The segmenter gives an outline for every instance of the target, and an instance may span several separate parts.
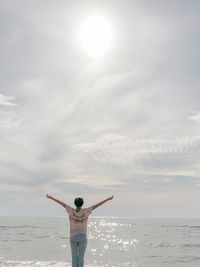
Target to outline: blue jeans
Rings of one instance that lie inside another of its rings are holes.
[[[86,234],[80,233],[81,234],[77,234],[70,237],[71,252],[72,256],[72,267],[83,267],[84,265],[84,257],[87,244],[87,238]]]

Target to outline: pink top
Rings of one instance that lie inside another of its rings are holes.
[[[69,216],[70,228],[70,236],[82,233],[87,233],[87,227],[88,217],[92,212],[93,208],[92,207],[88,208],[82,209],[78,212],[73,208],[67,205],[66,208],[66,210]]]

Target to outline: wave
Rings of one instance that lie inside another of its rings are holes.
[[[3,267],[69,267],[69,266],[71,267],[71,263],[62,261],[1,261],[1,257],[0,259],[0,266]],[[110,264],[96,265],[98,264],[86,264],[85,267],[111,267],[114,266]],[[130,266],[130,262],[128,262],[122,265],[117,265],[115,264],[116,267],[122,267]],[[132,264],[131,266],[134,267],[138,267],[138,265]]]
[[[55,261],[0,261],[0,266],[3,267],[67,267],[72,265],[69,263],[64,262],[60,261],[61,262]]]
[[[187,244],[182,244],[182,247],[187,247],[196,248],[200,248],[200,243],[185,243]]]
[[[5,230],[8,229],[16,229],[29,228],[33,229],[34,227],[34,229],[39,227],[35,226],[26,225],[16,226],[8,226],[0,225],[0,229],[4,230],[5,228]]]

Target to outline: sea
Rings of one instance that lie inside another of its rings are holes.
[[[125,267],[129,266],[134,267],[200,267],[200,219],[161,219],[127,218],[105,217],[90,217],[88,224],[88,242],[85,257],[85,267]],[[0,267],[64,267],[71,266],[71,255],[69,239],[69,223],[67,217],[0,217]]]

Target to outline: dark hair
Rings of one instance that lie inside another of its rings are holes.
[[[82,206],[84,202],[83,198],[76,198],[74,201],[74,203],[77,208],[82,207]]]

